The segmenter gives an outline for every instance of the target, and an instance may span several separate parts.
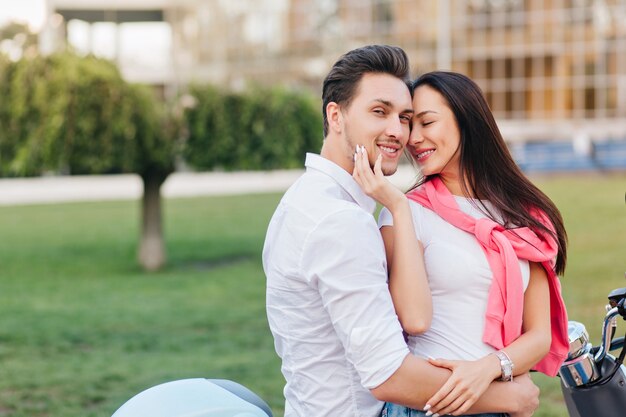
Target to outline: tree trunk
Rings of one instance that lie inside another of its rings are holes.
[[[165,263],[165,250],[162,229],[161,202],[160,188],[165,179],[158,175],[146,175],[142,177],[144,188],[142,203],[142,225],[141,238],[138,256],[139,262],[146,271],[155,271],[161,268]]]

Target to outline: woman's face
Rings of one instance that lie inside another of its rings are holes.
[[[413,100],[414,113],[411,133],[407,148],[418,165],[424,176],[439,174],[445,180],[459,181],[460,151],[460,133],[456,119],[443,96],[430,86],[422,85],[415,90]]]

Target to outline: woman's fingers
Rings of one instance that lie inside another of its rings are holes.
[[[456,363],[457,362],[450,360],[442,359],[428,358],[428,362],[432,365],[437,367],[444,368],[451,370],[455,369]]]
[[[445,401],[446,397],[453,391],[454,387],[454,382],[449,379],[444,385],[428,400],[426,404],[426,408],[433,413],[437,412],[444,407],[448,405],[449,401]]]
[[[373,191],[375,184],[373,181],[375,180],[373,173],[370,167],[366,149],[362,145],[358,145],[355,154],[355,164],[354,171],[353,175],[359,184],[363,188],[365,192],[369,194]]]
[[[459,396],[452,402],[447,406],[436,411],[436,413],[442,416],[447,415],[461,415],[465,413],[473,403],[469,403],[471,405],[465,406],[468,404],[467,398],[464,396]]]
[[[361,151],[359,160],[360,164],[361,174],[366,178],[371,181],[373,178],[373,173],[370,166],[369,161],[369,157],[366,148],[363,146],[361,146]]]
[[[374,169],[373,171],[375,176],[379,178],[382,178],[384,175],[382,171],[382,154],[379,154],[375,162]]]
[[[458,394],[456,398],[450,403],[446,407],[440,408],[436,412],[440,415],[462,415],[477,401],[472,397],[471,393],[465,392],[466,393],[453,392],[450,396],[451,398],[453,394]]]
[[[360,145],[357,145],[353,158],[354,158],[354,161],[353,176],[362,188],[364,186],[363,182],[362,163],[361,165],[362,158],[362,154],[361,150]]]
[[[455,368],[459,368],[462,362],[449,360],[429,360],[430,363],[439,362],[442,367],[448,367],[453,370],[453,375],[449,378],[441,389],[427,402],[429,411],[442,415],[462,415],[476,402],[484,390],[481,384],[476,385],[476,382],[472,382],[457,376]]]
[[[444,401],[446,397],[451,395],[457,384],[456,378],[452,375],[440,389],[427,401],[427,405],[437,410],[439,410],[445,406],[449,402]],[[439,359],[428,357],[428,362],[434,366],[448,369],[453,370],[456,364],[455,362],[443,359]]]
[[[452,414],[459,410],[466,402],[469,398],[466,392],[463,392],[458,386],[454,386],[446,395],[437,402],[431,401],[427,402],[430,406],[428,411],[441,415],[445,415]]]

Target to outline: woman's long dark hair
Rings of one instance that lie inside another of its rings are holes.
[[[546,195],[530,182],[515,163],[496,124],[495,119],[479,86],[465,75],[453,72],[435,71],[420,76],[413,84],[414,89],[426,85],[439,92],[447,102],[456,119],[460,133],[460,177],[466,179],[467,183],[462,182],[463,191],[477,199],[489,201],[502,217],[503,225],[510,228],[525,227],[552,234],[558,243],[558,251],[555,268],[556,274],[563,274],[566,263],[567,237],[561,214],[555,205]],[[538,209],[547,215],[556,232],[551,231],[533,216],[533,209]],[[424,177],[419,184],[429,181],[430,177]],[[483,207],[492,219],[496,220],[486,207]]]

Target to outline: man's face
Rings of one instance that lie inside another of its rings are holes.
[[[382,171],[386,176],[395,173],[400,158],[409,138],[412,113],[412,102],[409,90],[403,81],[388,74],[370,73],[363,76],[351,102],[342,112],[344,120],[344,136],[346,141],[348,157],[352,157],[357,145],[362,145],[367,149],[370,165],[373,166],[378,156],[382,154]]]

